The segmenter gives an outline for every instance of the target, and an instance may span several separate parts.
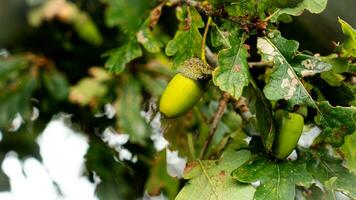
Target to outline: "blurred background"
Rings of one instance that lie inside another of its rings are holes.
[[[71,1],[78,9],[85,12],[82,24],[63,23],[66,19],[65,12],[72,12],[73,7],[68,6],[61,17],[51,21],[51,7],[41,15],[41,11],[35,10],[47,0],[0,0],[0,56],[5,58],[12,55],[25,54],[45,68],[55,63],[56,68],[50,78],[63,87],[51,88],[51,83],[44,77],[41,87],[47,88],[47,92],[37,91],[35,99],[31,99],[30,116],[31,120],[24,125],[24,120],[21,115],[13,119],[9,130],[0,130],[0,200],[20,200],[27,199],[46,200],[55,199],[76,200],[81,199],[92,200],[100,198],[94,192],[99,191],[101,199],[115,199],[123,193],[125,197],[142,197],[144,193],[142,185],[148,173],[143,164],[141,168],[133,165],[128,168],[115,164],[112,158],[113,151],[106,148],[107,144],[120,143],[120,156],[122,160],[128,160],[132,163],[136,162],[134,157],[135,153],[150,154],[138,146],[130,146],[126,149],[134,149],[138,152],[124,151],[122,147],[125,143],[123,138],[110,137],[101,139],[96,131],[101,132],[113,122],[112,117],[117,111],[109,106],[113,99],[109,94],[105,102],[92,101],[94,96],[102,91],[100,87],[91,81],[84,90],[92,90],[97,94],[78,94],[71,97],[73,101],[78,101],[86,106],[80,108],[71,105],[61,98],[61,92],[66,96],[68,92],[62,89],[76,84],[89,74],[95,79],[104,78],[110,76],[107,72],[98,70],[94,66],[103,66],[106,60],[102,55],[110,49],[117,47],[122,42],[124,33],[120,30],[106,27],[104,20],[105,1],[93,0],[83,0]],[[356,0],[329,0],[326,10],[321,15],[313,15],[307,12],[296,18],[290,23],[280,25],[284,37],[300,41],[300,49],[306,49],[326,55],[332,52],[333,47],[332,42],[342,41],[343,39],[337,18],[340,17],[356,28]],[[112,181],[113,187],[105,185],[95,173],[90,172],[87,168],[94,169],[102,176]],[[163,22],[167,24],[174,15],[165,12]],[[159,79],[157,95],[161,92],[159,88],[167,82]],[[0,78],[4,72],[5,65],[0,64]],[[141,175],[133,175],[131,171],[141,171]],[[129,190],[124,183],[135,185]],[[55,6],[62,6],[63,1],[54,0],[58,2]],[[111,176],[119,176],[121,180],[115,179],[110,179]],[[87,116],[94,111],[98,116]],[[85,95],[91,96],[87,103]],[[139,158],[140,162],[144,162],[144,158]],[[41,115],[41,121],[36,119]],[[54,97],[47,99],[47,95]],[[63,75],[67,81],[62,80]],[[41,130],[32,132],[28,130]],[[92,24],[97,25],[94,29]],[[104,110],[102,105],[106,105]]]

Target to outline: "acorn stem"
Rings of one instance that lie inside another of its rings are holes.
[[[205,27],[203,36],[202,40],[201,49],[201,59],[206,65],[207,63],[205,53],[205,46],[207,34],[209,30],[209,27],[212,21],[212,18],[209,16]]]

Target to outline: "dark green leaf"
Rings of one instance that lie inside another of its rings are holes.
[[[102,0],[108,4],[108,7],[105,13],[105,20],[107,25],[112,27],[118,25],[122,31],[130,33],[135,33],[138,29],[142,22],[144,18],[148,16],[149,12],[148,7],[149,9],[149,1],[145,0]]]
[[[201,49],[202,37],[198,29],[203,27],[204,23],[201,18],[198,12],[192,7],[182,6],[184,7],[177,7],[176,14],[177,12],[177,17],[180,22],[179,29],[175,34],[174,38],[168,42],[166,47],[165,52],[168,56],[173,56],[173,62],[175,69],[186,60],[193,57],[200,57],[201,53]]]
[[[43,79],[44,77],[44,84],[46,88],[52,96],[55,99],[60,101],[61,100],[66,100],[68,96],[69,90],[69,84],[65,76],[57,71],[58,70],[52,70],[44,72]]]
[[[244,43],[246,39],[246,35],[241,35],[237,33],[230,33],[229,40],[232,47],[225,49],[221,50],[218,55],[219,67],[216,68],[213,73],[213,78],[214,84],[222,90],[227,92],[232,95],[235,99],[239,99],[242,94],[243,88],[249,84],[249,69],[248,65],[247,60],[248,53],[244,46]]]
[[[120,47],[114,50],[113,50],[109,53],[109,57],[105,64],[105,67],[109,69],[109,71],[113,72],[117,74],[122,72],[125,68],[128,63],[133,60],[137,58],[142,56],[142,52],[141,48],[138,43],[137,44],[136,38],[130,38],[127,42]]]
[[[141,115],[142,96],[141,95],[141,85],[137,80],[130,76],[127,81],[125,85],[120,88],[118,100],[116,103],[118,110],[117,114],[118,120],[118,125],[122,128],[124,132],[130,135],[130,141],[135,143],[146,144],[145,140],[149,135],[150,130],[148,125],[144,119]]]
[[[237,180],[244,183],[252,183],[260,180],[261,185],[257,189],[255,193],[254,199],[257,200],[263,199],[266,200],[274,200],[278,199],[289,200],[294,200],[295,194],[295,185],[309,187],[312,182],[312,178],[309,174],[306,169],[306,165],[300,162],[289,162],[289,161],[278,163],[274,162],[263,156],[254,155],[248,162],[243,165],[232,172],[232,177]]]
[[[162,191],[169,199],[174,199],[178,192],[179,184],[178,178],[174,178],[167,174],[167,168],[166,155],[165,151],[160,151],[156,156],[152,162],[152,164],[150,170],[150,174],[147,180],[146,185],[145,187],[148,193],[152,196],[159,196]]]
[[[268,33],[268,37],[258,38],[257,45],[263,61],[268,62],[273,62],[274,66],[273,70],[265,87],[263,91],[267,99],[274,101],[282,99],[287,100],[291,107],[297,104],[304,104],[308,105],[312,107],[316,107],[315,103],[302,83],[294,70],[295,70],[291,64],[289,60],[292,60],[298,48],[298,42],[291,40],[287,40],[281,36],[278,31],[275,31]]]
[[[149,24],[147,19],[145,23],[144,23],[136,34],[137,41],[141,44],[143,45],[143,46],[148,52],[153,53],[158,53],[161,49],[163,47],[163,43],[155,36],[153,31],[150,29]]]
[[[356,176],[348,171],[342,164],[342,160],[339,160],[330,156],[327,150],[318,150],[317,152],[313,151],[310,159],[309,160],[307,169],[311,173],[314,178],[318,180],[323,184],[331,179],[335,179],[333,181],[332,188],[335,190],[340,191],[346,194],[352,198],[352,199],[356,198],[356,188],[354,187],[356,184]]]
[[[0,80],[8,78],[9,75],[13,72],[19,71],[28,67],[28,62],[22,57],[11,57],[7,59],[0,59]]]
[[[21,78],[14,87],[0,93],[0,127],[2,128],[7,125],[10,121],[15,115],[16,113],[20,113],[23,116],[29,115],[30,110],[29,103],[32,94],[37,86],[37,82],[36,78],[32,76],[22,77]]]
[[[354,133],[356,129],[356,107],[343,107],[339,106],[333,107],[326,101],[319,103],[319,109],[323,116],[322,118],[318,117],[315,121],[323,127],[323,130],[320,136],[324,141],[331,144],[335,146],[340,146],[343,144],[345,136]]]
[[[340,148],[343,155],[345,159],[347,168],[352,172],[355,174],[356,174],[356,136],[356,132],[352,133],[354,134],[349,135],[344,138],[345,139],[344,143]]]
[[[306,77],[315,75],[315,74],[331,70],[332,66],[329,63],[321,61],[318,57],[311,56],[303,54],[298,54],[294,59],[293,63],[292,64],[294,70],[300,78],[301,77]]]

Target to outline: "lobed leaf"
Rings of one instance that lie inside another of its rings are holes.
[[[173,56],[173,66],[176,68],[186,60],[193,57],[200,57],[201,53],[201,49],[202,37],[198,29],[204,27],[204,23],[200,15],[195,8],[191,7],[184,6],[182,7],[177,7],[177,12],[176,10],[178,20],[180,21],[179,28],[175,34],[174,38],[168,42],[165,51],[166,55]]]
[[[312,178],[309,174],[306,169],[306,164],[299,162],[290,162],[288,161],[279,163],[272,161],[267,158],[263,156],[257,155],[253,155],[249,161],[240,167],[236,169],[232,172],[232,177],[237,180],[244,183],[252,183],[260,180],[260,186],[257,187],[254,197],[255,200],[294,200],[295,196],[295,185],[309,187],[312,182]]]
[[[248,185],[243,185],[236,182],[231,178],[230,174],[233,169],[247,161],[250,156],[250,152],[246,150],[235,151],[231,149],[227,149],[223,154],[219,161],[207,160],[197,160],[187,166],[184,173],[184,178],[190,180],[179,193],[175,200],[186,200],[195,199],[197,200],[210,199],[214,200],[223,199],[227,200],[240,199],[248,200],[253,198],[254,188]]]

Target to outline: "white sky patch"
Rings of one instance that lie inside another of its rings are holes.
[[[160,151],[167,147],[169,144],[169,142],[164,138],[163,131],[161,127],[161,115],[158,111],[156,114],[153,110],[157,110],[156,103],[154,100],[150,100],[150,108],[147,112],[143,111],[141,111],[141,116],[145,118],[146,122],[149,122],[152,129],[152,133],[150,137],[154,144],[154,146],[157,151]],[[155,114],[155,116],[151,116],[154,114]],[[152,120],[150,119],[153,117],[154,117]]]
[[[9,57],[10,54],[8,50],[3,48],[1,48],[0,51],[0,57],[5,58]]]
[[[14,132],[18,130],[24,122],[24,120],[20,113],[16,113],[16,114],[13,120],[12,119],[11,127],[9,129],[10,132]]]
[[[325,190],[323,186],[319,180],[314,179],[312,182],[314,184],[318,187],[324,192],[325,192]]]
[[[59,119],[51,121],[47,126],[41,136],[36,140],[40,146],[40,153],[43,160],[43,164],[46,168],[51,177],[58,185],[64,197],[60,199],[67,200],[82,199],[93,200],[97,199],[94,194],[96,185],[92,183],[84,176],[82,174],[84,167],[84,156],[89,146],[87,137],[79,133],[75,132],[67,126],[66,120],[68,119],[68,115],[62,115]]]
[[[129,136],[128,134],[118,133],[111,127],[109,127],[105,129],[102,135],[102,140],[107,143],[110,147],[115,149],[118,152],[119,160],[123,161],[126,160],[133,162],[134,162],[133,158],[133,154],[127,149],[122,145],[126,144],[129,140]],[[137,161],[136,159],[135,163]]]
[[[256,182],[252,182],[251,185],[255,188],[259,187],[261,183],[261,181],[254,181]]]
[[[127,134],[120,134],[115,131],[112,127],[109,127],[105,129],[102,135],[102,140],[108,144],[109,146],[114,148],[118,146],[121,146],[125,144],[129,141],[129,135]]]
[[[3,135],[2,131],[0,129],[0,143],[2,141]]]
[[[297,160],[298,156],[296,150],[293,150],[289,156],[288,155],[287,160],[289,160],[293,161]]]
[[[187,161],[187,159],[178,156],[178,151],[170,151],[167,147],[166,149],[166,157],[167,167],[167,171],[170,176],[175,177],[182,178],[183,176],[184,169],[186,165]]]
[[[298,142],[298,145],[305,148],[309,148],[313,143],[316,137],[321,133],[321,129],[317,126],[313,126],[309,131],[305,132],[303,132]]]
[[[105,112],[101,113],[100,112],[95,114],[94,117],[101,117],[105,116],[109,119],[111,119],[115,117],[117,111],[116,110],[114,106],[113,108],[113,105],[109,103],[107,103],[107,105],[106,103],[104,107],[104,111]]]
[[[247,137],[243,139],[247,144],[249,144],[252,138],[253,137],[248,136]]]
[[[56,119],[51,121],[46,127],[42,134],[38,137],[37,141],[40,147],[40,153],[43,161],[42,163],[34,158],[28,158],[23,161],[20,160],[15,152],[10,152],[6,155],[1,167],[4,172],[9,178],[11,190],[6,192],[0,192],[0,200],[22,200],[26,199],[33,200],[76,200],[80,199],[91,200],[98,200],[94,193],[96,184],[100,182],[100,178],[94,179],[96,183],[91,183],[87,177],[83,176],[84,162],[84,156],[89,146],[88,144],[87,137],[77,132],[68,127],[70,114],[63,114]],[[56,182],[63,195],[61,197],[52,181]]]

